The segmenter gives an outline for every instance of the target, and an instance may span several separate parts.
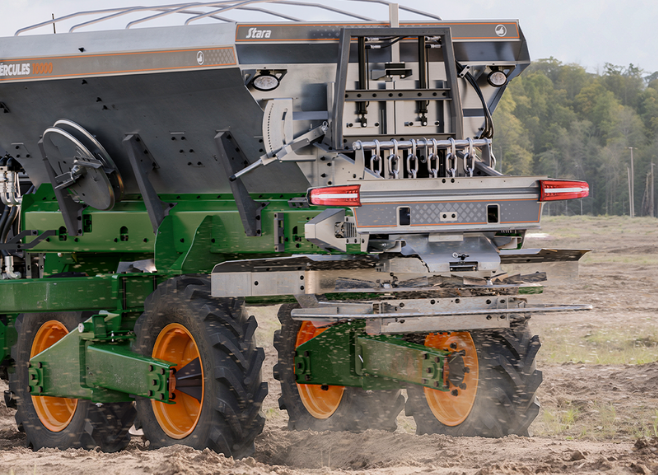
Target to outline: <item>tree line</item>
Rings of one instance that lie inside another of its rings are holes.
[[[494,114],[495,129],[494,152],[504,174],[521,175],[543,175],[553,178],[568,178],[588,181],[591,195],[580,202],[562,202],[551,204],[549,212],[564,214],[621,215],[629,214],[629,170],[633,150],[635,215],[651,215],[651,163],[655,163],[653,175],[658,175],[658,72],[648,74],[632,64],[627,67],[606,64],[601,72],[589,73],[580,65],[563,63],[553,58],[534,61],[521,76],[511,81]],[[655,201],[658,208],[658,197],[654,196]],[[653,189],[658,192],[658,182]]]

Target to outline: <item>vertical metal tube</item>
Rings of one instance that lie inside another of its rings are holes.
[[[358,68],[359,84],[358,86],[361,91],[367,89],[367,74],[368,74],[366,62],[366,38],[361,36],[358,39]],[[362,116],[367,113],[366,102],[357,102],[357,113]]]
[[[427,79],[426,56],[426,40],[425,36],[418,36],[418,52],[419,74],[419,78],[420,88],[423,89],[427,88]]]
[[[426,39],[424,35],[418,36],[418,57],[419,79],[419,89],[427,89],[427,79],[426,56]],[[428,112],[428,101],[417,101],[418,107],[418,113],[421,114],[421,121],[426,122],[425,114]]]

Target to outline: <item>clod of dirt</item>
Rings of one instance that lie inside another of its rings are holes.
[[[630,466],[630,468],[633,473],[649,475],[651,472],[645,465],[632,463]]]
[[[581,452],[582,451],[576,450],[572,452],[570,459],[570,461],[574,461],[583,460],[587,457]]]
[[[654,455],[658,450],[658,437],[654,437],[650,439],[641,438],[636,441],[634,445],[634,449],[638,451],[639,454]]]

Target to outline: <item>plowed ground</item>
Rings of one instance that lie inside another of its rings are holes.
[[[544,295],[533,297],[533,301],[561,303],[592,303],[595,310],[533,317],[533,328],[544,343],[538,358],[538,368],[543,371],[544,381],[538,392],[543,408],[531,428],[535,436],[528,438],[512,436],[501,439],[453,438],[440,435],[416,436],[413,419],[400,415],[396,432],[335,433],[295,432],[286,429],[286,413],[278,409],[279,386],[271,376],[276,357],[271,338],[278,324],[274,309],[252,308],[260,323],[258,338],[267,355],[263,373],[271,388],[263,408],[268,421],[264,433],[257,439],[255,457],[236,461],[208,451],[196,451],[180,446],[153,451],[136,435],[127,450],[118,454],[105,454],[95,451],[45,449],[35,453],[24,447],[24,435],[16,429],[11,408],[0,406],[0,474],[80,474],[84,473],[241,474],[367,473],[396,475],[422,473],[455,474],[544,473],[658,473],[658,276],[658,220],[643,219],[570,217],[545,219],[542,231],[529,238],[525,247],[593,249],[582,261],[580,280],[575,284],[547,288]]]

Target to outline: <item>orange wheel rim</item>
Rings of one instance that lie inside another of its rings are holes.
[[[201,401],[177,389],[173,391],[175,404],[167,404],[152,400],[152,407],[157,421],[165,433],[173,439],[183,439],[192,433],[196,427],[200,418],[203,401],[204,383],[202,382],[201,394],[202,393]],[[175,370],[179,370],[192,361],[199,358],[201,369],[201,375],[203,380],[203,366],[197,345],[191,334],[184,326],[177,323],[172,323],[163,328],[156,340],[152,354],[152,357],[160,359],[176,364]],[[173,375],[170,380],[170,389],[175,387],[175,381]]]
[[[425,346],[450,351],[464,351],[463,359],[464,365],[469,370],[464,375],[463,383],[465,387],[459,388],[451,385],[448,392],[425,388],[424,391],[427,402],[434,416],[443,424],[449,426],[456,426],[464,422],[470,413],[476,398],[478,383],[478,376],[479,370],[477,352],[472,338],[469,332],[447,332],[443,333],[430,334],[426,337]],[[445,364],[445,381],[448,381],[449,375],[448,364]]]
[[[78,399],[44,396],[32,396],[32,402],[38,417],[42,424],[51,432],[59,432],[65,429],[71,421],[75,413],[78,403]],[[30,354],[30,359],[48,348],[68,334],[68,329],[60,322],[55,320],[51,320],[44,323],[39,329],[33,341]]]
[[[326,419],[333,415],[338,408],[340,404],[345,388],[344,386],[324,386],[313,384],[297,384],[298,392],[304,406],[311,415],[317,419]],[[298,347],[324,331],[329,327],[319,328],[315,327],[312,322],[304,321],[297,335],[295,347]]]

